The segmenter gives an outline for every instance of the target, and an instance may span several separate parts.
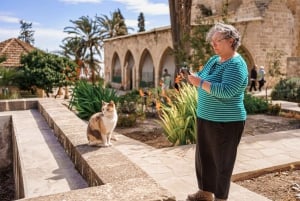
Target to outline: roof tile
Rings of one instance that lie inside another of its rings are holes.
[[[1,66],[8,67],[17,67],[21,66],[20,61],[21,56],[22,54],[26,54],[36,49],[36,48],[31,45],[16,38],[13,38],[0,42],[0,56],[5,56],[7,60],[2,63],[1,62]]]

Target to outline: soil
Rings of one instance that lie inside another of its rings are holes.
[[[273,201],[300,201],[300,169],[297,170],[293,170],[281,171],[267,174],[260,176],[256,178],[253,178],[246,180],[234,182],[250,190],[266,197]]]
[[[173,146],[167,139],[163,133],[163,130],[157,122],[160,119],[152,118],[148,118],[144,120],[139,120],[134,127],[126,128],[116,128],[115,131],[126,136],[142,142],[156,148],[163,148]],[[260,115],[248,115],[245,126],[243,136],[252,136],[266,134],[274,132],[281,131],[296,129],[300,129],[300,120],[278,116],[263,115],[259,114]]]
[[[300,171],[299,168],[293,170],[269,173],[259,177],[237,182],[236,183],[250,190],[266,197],[273,201],[300,201]],[[300,129],[300,120],[280,116],[258,115],[248,115],[245,126],[243,136],[248,136],[263,135],[274,132],[296,129]],[[117,132],[126,136],[142,142],[156,148],[163,148],[173,146],[164,135],[162,129],[157,122],[158,119],[147,119],[143,121],[138,121],[134,128],[116,128],[116,132]]]
[[[14,200],[14,191],[15,193],[14,185],[13,168],[11,167],[4,170],[3,169],[0,173],[0,195],[1,201],[9,201]]]

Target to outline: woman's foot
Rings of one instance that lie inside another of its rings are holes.
[[[210,192],[200,190],[196,192],[196,193],[188,195],[188,196],[186,201],[213,201],[213,194]]]

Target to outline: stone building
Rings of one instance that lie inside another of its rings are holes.
[[[264,66],[267,73],[271,62],[277,58],[268,56],[279,51],[283,55],[280,57],[281,67],[281,71],[289,77],[300,77],[300,0],[228,0],[227,15],[227,20],[235,26],[241,34],[242,38],[242,46],[240,47],[243,52],[250,71],[253,65]],[[149,31],[106,40],[104,43],[104,48],[105,80],[117,88],[132,89],[148,86],[158,86],[161,75],[164,68],[168,69],[173,77],[175,74],[175,59],[172,53],[173,49],[171,27],[164,27]],[[215,23],[222,20],[222,15],[225,0],[192,0],[191,13],[191,26],[197,26],[197,19],[203,15],[200,8],[201,4],[211,11],[212,15],[208,17],[204,17],[204,20],[210,23]],[[273,84],[276,80],[267,75],[265,79],[270,80],[269,84]]]

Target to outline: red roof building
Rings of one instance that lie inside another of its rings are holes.
[[[20,59],[22,54],[26,54],[36,49],[36,48],[29,44],[16,38],[12,38],[1,42],[0,43],[0,57],[5,56],[6,60],[0,64],[3,67],[17,67],[21,66],[20,61]]]

